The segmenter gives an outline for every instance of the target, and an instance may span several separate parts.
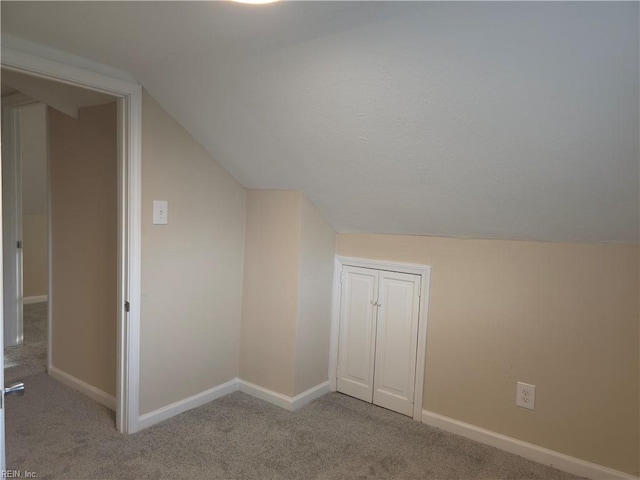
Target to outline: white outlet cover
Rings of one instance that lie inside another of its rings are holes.
[[[168,201],[158,200],[153,200],[153,225],[163,225],[168,224]]]
[[[534,410],[535,408],[535,385],[519,382],[517,384],[517,390],[516,405],[527,409]]]

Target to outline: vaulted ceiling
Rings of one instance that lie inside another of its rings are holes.
[[[339,231],[349,231],[562,241],[638,243],[640,229],[639,6],[637,2],[288,2],[257,6],[211,2],[2,2],[2,31],[127,72],[138,81],[245,187],[303,190]]]

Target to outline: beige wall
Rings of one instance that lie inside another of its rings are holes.
[[[330,333],[332,290],[336,235],[332,228],[323,216],[307,198],[303,196],[301,207],[301,221],[298,293],[298,316],[296,336],[295,383],[294,394],[298,394],[328,380],[328,364]]]
[[[47,170],[46,145],[46,106],[41,103],[20,107],[22,195],[23,225],[23,297],[46,296],[48,291],[47,238]]]
[[[117,224],[117,111],[115,102],[103,106],[81,109],[77,120],[50,109],[51,187],[52,214],[53,324],[53,366],[111,395],[115,395],[116,380]]]
[[[298,192],[269,190],[248,190],[247,195],[247,205],[241,347],[240,378],[285,395],[294,395],[294,376],[299,264],[302,194]]]
[[[48,219],[47,215],[23,215],[23,295],[25,298],[30,297],[47,295],[48,291]]]
[[[429,310],[424,409],[618,470],[638,474],[639,452],[639,290],[639,246],[571,244],[456,239],[385,235],[343,234],[338,236],[337,252],[341,255],[431,265],[432,271]],[[530,411],[515,406],[516,381],[536,384],[536,410]]]
[[[242,379],[285,395],[294,396],[327,380],[332,278],[335,247],[335,233],[323,217],[301,192],[266,190],[249,190],[247,194],[247,224],[246,231],[240,375]]]
[[[142,146],[142,269],[140,413],[144,414],[231,380],[238,374],[245,216],[245,190],[170,117],[148,93],[143,93]],[[168,200],[168,225],[152,225],[152,200]]]

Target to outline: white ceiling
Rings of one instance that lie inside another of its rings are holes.
[[[638,2],[370,2],[300,2],[253,6],[214,2],[2,2],[2,31],[124,71],[136,78],[196,139],[246,187],[303,190],[339,231],[352,231],[565,241],[638,243],[640,233],[639,6]]]

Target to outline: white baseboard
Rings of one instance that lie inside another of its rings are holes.
[[[48,295],[39,295],[41,296],[37,296],[23,297],[23,305],[33,304],[38,303],[47,302],[48,300]]]
[[[221,397],[238,390],[238,379],[235,378],[227,382],[192,396],[140,416],[138,424],[140,430],[168,419],[183,412],[196,408]]]
[[[82,393],[115,412],[116,406],[116,401],[115,397],[59,369],[51,365],[48,369],[48,374],[53,378]]]
[[[254,384],[241,379],[239,379],[238,384],[239,390],[242,392],[275,405],[288,410],[293,410],[293,401],[292,397],[281,394]]]
[[[638,477],[564,454],[485,429],[432,412],[423,409],[422,414],[422,422],[429,425],[500,449],[543,464],[549,465],[566,472],[596,480],[604,479],[611,480],[615,479],[638,480]]]
[[[138,424],[140,430],[202,405],[239,390],[254,397],[291,411],[297,410],[303,406],[329,392],[329,382],[327,381],[312,388],[294,397],[284,395],[240,379],[235,378],[227,382],[200,393],[140,416]]]
[[[292,410],[295,411],[314,400],[323,396],[330,392],[330,385],[329,381],[326,381],[313,387],[299,394],[292,398]]]
[[[309,389],[294,397],[287,396],[243,380],[238,379],[239,391],[273,404],[280,407],[291,411],[295,411],[314,400],[329,392],[329,382],[327,381]]]

